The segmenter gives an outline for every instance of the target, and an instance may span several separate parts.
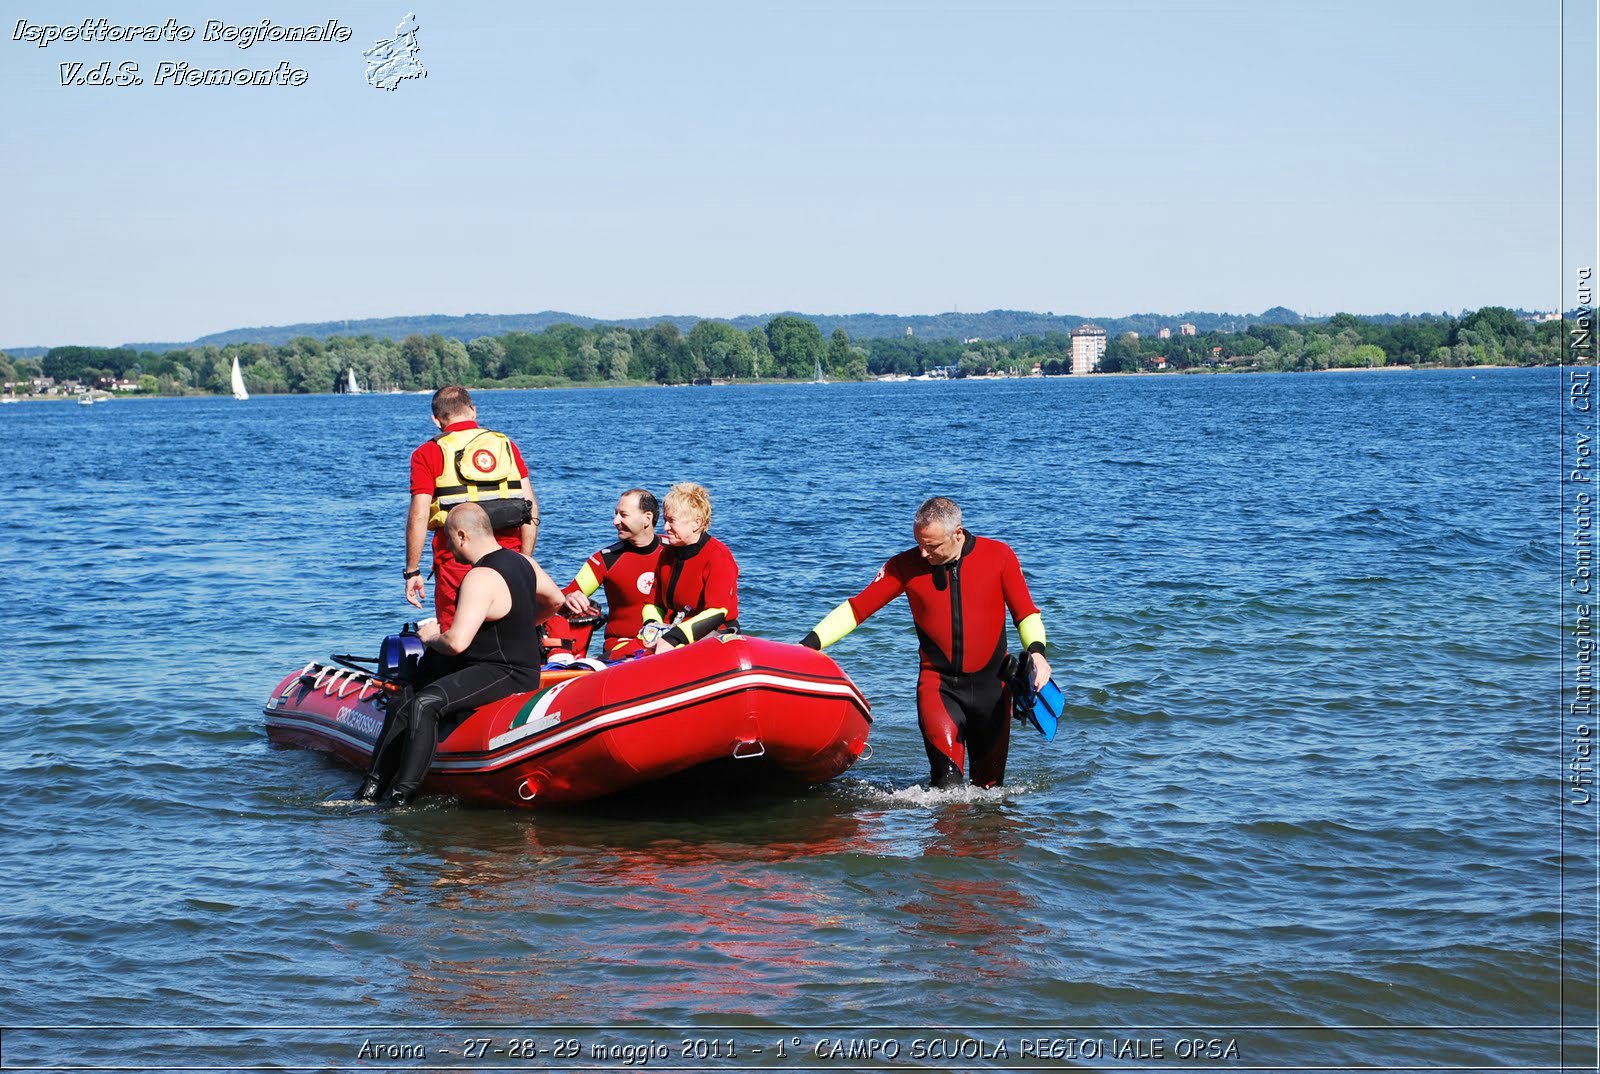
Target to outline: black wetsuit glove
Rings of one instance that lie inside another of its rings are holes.
[[[815,631],[811,631],[800,641],[800,645],[819,651],[823,648],[820,639]]]
[[[1011,694],[1014,720],[1026,723],[1034,701],[1034,694],[1031,683],[1031,658],[1025,652],[1021,659],[1009,654],[1005,658],[1001,670],[1001,677],[1007,680]]]

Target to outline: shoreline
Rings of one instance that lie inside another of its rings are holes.
[[[1175,376],[1279,375],[1406,372],[1474,372],[1482,370],[1595,368],[1589,364],[1573,365],[1564,363],[1556,366],[1536,365],[1525,366],[1500,364],[1472,366],[1400,365],[1331,368],[1318,370],[1260,370],[1201,368],[1155,372],[1120,372],[1042,376],[942,378],[937,382],[949,383],[969,380],[982,383],[1075,380],[1151,378]],[[743,387],[777,385],[813,385],[813,381],[751,378],[711,385],[663,384],[651,382],[604,382],[522,387],[493,385],[469,386],[471,392],[594,390],[637,388],[670,389]],[[121,400],[184,399],[228,398],[227,392],[173,395],[151,394],[114,395],[97,399],[95,405]],[[76,403],[80,395],[21,395],[14,397],[18,403]],[[325,392],[293,393],[261,393],[251,398],[309,398],[339,396],[347,393]],[[908,383],[912,381],[886,381],[871,378],[864,380],[836,380],[815,386],[821,387],[849,384]],[[397,392],[366,391],[357,394],[365,396],[431,395],[430,389],[408,390]]]

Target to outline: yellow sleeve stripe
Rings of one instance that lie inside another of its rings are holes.
[[[686,644],[708,636],[727,621],[726,608],[708,608],[674,624],[661,636],[674,646]]]
[[[648,604],[643,609],[641,613],[642,623],[657,622],[662,622],[664,617],[658,607],[653,604]]]
[[[726,608],[708,608],[674,625],[674,629],[682,632],[687,640],[693,641],[705,636],[726,621]]]
[[[577,574],[575,581],[581,591],[586,597],[592,595],[600,586],[600,580],[595,574],[591,566],[586,562]]]
[[[845,601],[835,608],[813,628],[822,648],[826,648],[841,639],[855,629],[859,624],[848,601]]]
[[[1040,614],[1036,612],[1024,618],[1017,626],[1018,633],[1023,645],[1024,649],[1031,649],[1036,645],[1042,649],[1046,644],[1046,633]]]

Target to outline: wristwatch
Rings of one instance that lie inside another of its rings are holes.
[[[417,568],[403,571],[402,579],[409,580],[416,577],[420,577],[422,573],[421,569]]]

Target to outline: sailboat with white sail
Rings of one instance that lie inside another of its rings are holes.
[[[235,355],[232,362],[231,375],[231,385],[233,397],[237,400],[248,400],[249,396],[245,386],[237,355]]]
[[[354,373],[353,367],[347,367],[347,384],[345,390],[345,394],[361,394],[364,390],[359,386]]]

